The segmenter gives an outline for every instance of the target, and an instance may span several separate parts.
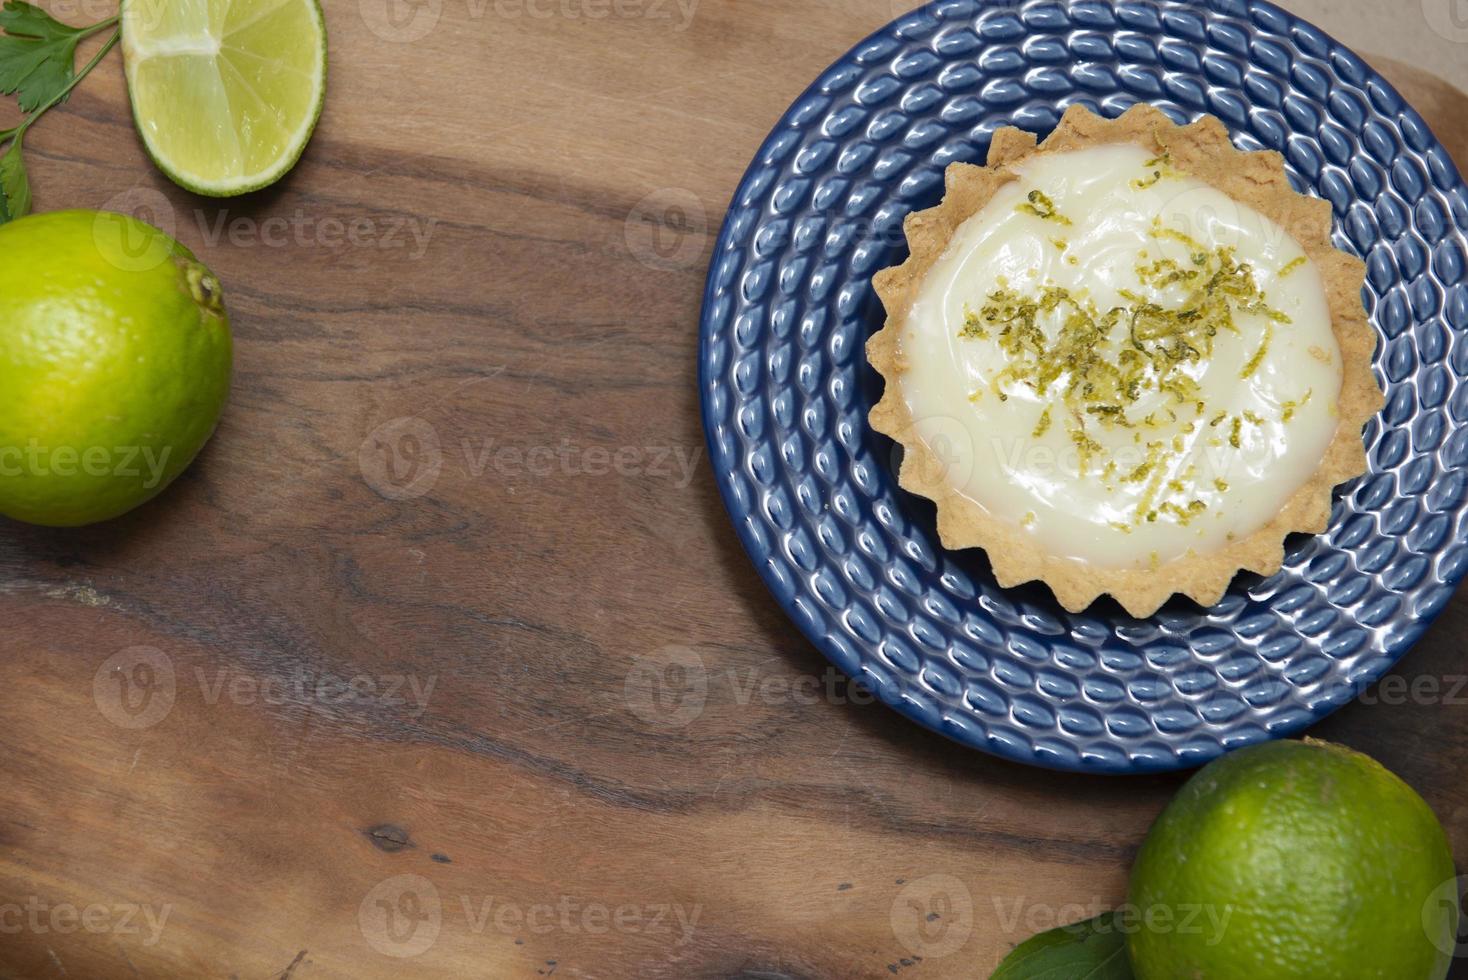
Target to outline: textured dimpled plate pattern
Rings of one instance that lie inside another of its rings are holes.
[[[779,602],[832,662],[910,718],[967,745],[1011,759],[1059,769],[1117,773],[1167,770],[1200,764],[1229,749],[1298,731],[1351,699],[1401,657],[1450,598],[1468,563],[1465,524],[1468,449],[1467,193],[1449,157],[1414,111],[1363,60],[1311,26],[1261,1],[980,3],[951,0],[908,14],[866,40],[824,73],[779,122],[739,186],[712,259],[701,326],[700,375],[705,423],[717,476],[741,541]],[[1380,338],[1375,363],[1387,406],[1366,430],[1371,472],[1340,490],[1327,534],[1290,539],[1285,569],[1271,578],[1242,575],[1214,609],[1176,599],[1150,620],[1129,619],[1109,598],[1080,616],[1064,612],[1042,586],[999,589],[981,552],[947,553],[937,545],[932,505],[897,488],[899,449],[869,428],[866,415],[882,389],[862,350],[885,316],[869,284],[873,273],[905,258],[901,219],[939,201],[944,167],[954,161],[983,162],[992,132],[1007,124],[1046,134],[1076,101],[1112,117],[1140,100],[1155,104],[1181,123],[1210,112],[1224,121],[1240,148],[1280,150],[1297,187],[1334,204],[1336,243],[1368,261],[1366,301]]]

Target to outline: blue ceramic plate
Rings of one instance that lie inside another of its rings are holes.
[[[1309,24],[1258,0],[1006,2],[947,0],[907,15],[866,40],[820,76],[777,125],[739,186],[713,256],[701,324],[700,375],[705,426],[722,492],[742,543],[778,601],[827,657],[908,717],[967,745],[1018,761],[1060,769],[1115,773],[1167,770],[1200,764],[1232,748],[1298,731],[1346,703],[1399,659],[1448,601],[1468,565],[1464,522],[1468,504],[1468,284],[1468,193],[1447,154],[1414,111],[1357,56]],[[981,551],[946,553],[937,542],[932,505],[897,488],[895,446],[868,427],[867,414],[882,388],[862,349],[884,317],[869,278],[905,258],[902,217],[940,200],[943,168],[954,161],[984,162],[991,134],[1004,125],[1047,134],[1072,102],[1114,117],[1141,100],[1184,123],[1208,112],[1224,120],[1239,148],[1280,150],[1296,187],[1334,204],[1336,244],[1368,261],[1367,305],[1381,340],[1374,361],[1388,405],[1366,430],[1371,472],[1339,490],[1329,532],[1290,540],[1284,569],[1272,578],[1240,575],[1223,601],[1209,610],[1178,598],[1148,620],[1129,618],[1108,598],[1081,615],[1067,614],[1041,585],[999,589]]]

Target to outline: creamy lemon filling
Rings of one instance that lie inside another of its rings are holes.
[[[1105,567],[1147,567],[1193,552],[1206,554],[1264,526],[1316,470],[1336,430],[1342,365],[1321,277],[1298,243],[1279,225],[1136,145],[1115,145],[1033,157],[987,206],[965,222],[924,280],[900,341],[907,365],[899,383],[919,436],[940,462],[946,482],[996,518],[1027,530],[1048,552]]]

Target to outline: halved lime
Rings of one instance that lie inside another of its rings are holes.
[[[161,170],[177,183],[195,193],[226,197],[262,188],[281,178],[295,164],[311,135],[323,103],[326,73],[326,30],[318,0],[123,0],[121,7],[122,42],[126,75],[135,121],[147,151]]]

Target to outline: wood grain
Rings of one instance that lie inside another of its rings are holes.
[[[887,0],[703,0],[692,15],[577,17],[604,5],[433,0],[417,7],[327,0],[333,57],[328,106],[306,158],[281,186],[239,201],[209,202],[182,193],[151,170],[134,136],[115,59],[27,139],[37,206],[138,208],[173,228],[224,279],[238,343],[232,406],[204,457],[163,498],[108,526],[65,532],[0,525],[0,707],[0,975],[15,977],[458,977],[731,978],[982,977],[1027,934],[1120,901],[1132,853],[1179,778],[1105,779],[1044,774],[959,749],[851,693],[776,608],[740,551],[715,490],[703,448],[693,374],[697,314],[712,233],[746,163],[778,114],[818,71],[894,12]],[[1457,690],[1468,607],[1460,598],[1403,665],[1417,698],[1376,691],[1315,730],[1375,755],[1422,790],[1468,855],[1468,690]],[[1408,67],[1383,66],[1465,160],[1464,96]],[[416,40],[414,14],[439,18]]]

